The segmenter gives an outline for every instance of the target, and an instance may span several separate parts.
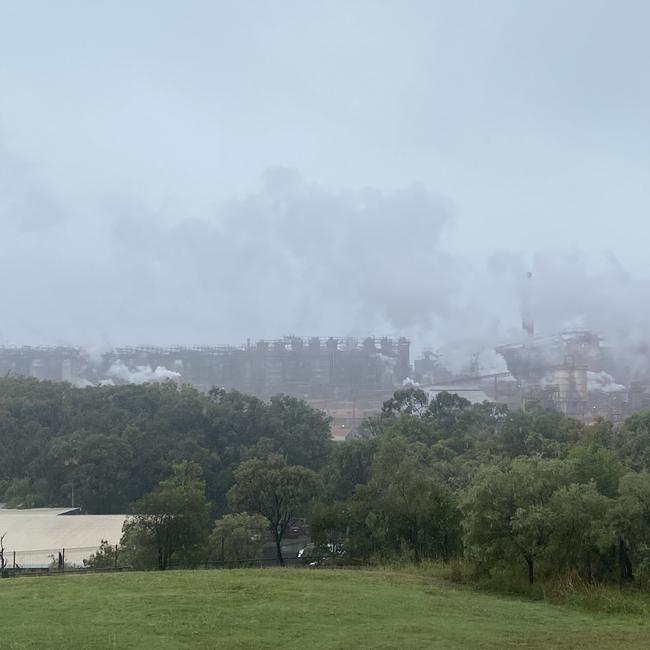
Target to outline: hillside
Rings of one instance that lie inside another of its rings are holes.
[[[5,622],[0,638],[0,647],[13,649],[80,648],[228,648],[338,649],[357,648],[645,648],[650,626],[639,617],[589,613],[568,608],[478,593],[438,580],[395,572],[270,570],[256,570],[76,575],[0,580],[0,608]]]

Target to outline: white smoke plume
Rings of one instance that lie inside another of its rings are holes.
[[[181,374],[158,365],[154,370],[150,366],[140,365],[131,369],[121,360],[117,360],[111,364],[106,374],[109,380],[114,383],[125,384],[133,384],[158,383],[170,380],[177,381],[181,381]]]
[[[613,377],[605,371],[597,372],[587,371],[587,388],[589,392],[598,392],[609,393],[625,391],[626,387],[623,385],[616,383]]]

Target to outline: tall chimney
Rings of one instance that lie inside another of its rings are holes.
[[[526,280],[524,285],[522,305],[522,327],[529,337],[534,337],[534,320],[532,310],[532,281],[533,275],[530,271],[526,273]]]

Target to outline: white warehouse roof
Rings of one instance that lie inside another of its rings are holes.
[[[14,550],[16,554],[16,562],[23,567],[47,565],[58,551],[65,549],[66,563],[81,564],[83,559],[88,557],[101,546],[102,539],[112,544],[119,544],[123,525],[128,516],[123,514],[109,515],[81,515],[74,509],[10,509],[0,508],[0,534],[5,534],[4,541],[5,556],[8,566],[12,566]]]

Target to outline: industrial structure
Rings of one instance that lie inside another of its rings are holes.
[[[526,409],[536,405],[554,409],[587,422],[602,416],[617,424],[633,413],[650,408],[650,348],[643,346],[637,349],[624,351],[618,346],[612,347],[597,333],[586,329],[565,331],[546,337],[536,336],[533,308],[534,288],[533,274],[529,272],[521,280],[521,336],[517,342],[498,346],[494,350],[504,359],[507,369],[482,375],[476,357],[468,364],[467,371],[459,375],[448,372],[440,355],[430,350],[425,350],[423,358],[414,362],[414,379],[432,391],[445,387],[454,392],[472,390],[515,409]]]
[[[151,346],[119,347],[95,355],[81,348],[63,347],[0,347],[0,374],[5,375],[21,375],[80,384],[123,383],[170,379],[194,385],[203,390],[216,386],[236,389],[262,397],[282,393],[311,398],[335,398],[360,396],[378,391],[390,392],[410,375],[410,342],[404,338],[367,338],[361,341],[354,338],[305,338],[290,336],[276,340],[262,340],[239,347],[234,346],[155,347]]]
[[[447,369],[441,356],[428,352],[414,363],[414,380],[430,391],[446,390],[460,394],[470,391],[488,396],[490,400],[506,404],[512,409],[527,409],[536,406],[555,409],[565,414],[588,422],[600,417],[619,423],[635,412],[650,409],[650,375],[643,372],[633,375],[617,350],[609,347],[600,336],[590,330],[569,330],[547,337],[526,336],[519,342],[498,346],[494,349],[505,361],[507,370],[484,374],[471,362],[466,373],[454,374]]]
[[[600,416],[618,423],[636,411],[650,409],[650,372],[632,372],[598,334],[587,330],[570,330],[546,337],[535,336],[533,318],[525,307],[521,341],[494,348],[508,366],[487,374],[482,373],[476,358],[471,358],[464,372],[455,373],[445,366],[443,355],[428,348],[410,365],[410,341],[405,338],[287,337],[235,346],[118,347],[99,353],[73,347],[0,347],[0,375],[21,375],[85,385],[139,383],[168,380],[191,384],[204,391],[216,386],[235,389],[264,398],[280,393],[301,397],[333,417],[333,436],[342,438],[368,415],[378,412],[382,403],[395,389],[413,381],[434,395],[443,390],[469,397],[472,401],[486,399],[507,404],[512,410],[537,405],[554,409],[588,422]]]
[[[500,346],[495,350],[504,357],[512,376],[518,383],[521,390],[523,403],[538,402],[561,411],[567,415],[584,419],[588,412],[588,372],[602,372],[601,338],[589,331],[568,331],[551,337],[532,339],[522,343]]]

